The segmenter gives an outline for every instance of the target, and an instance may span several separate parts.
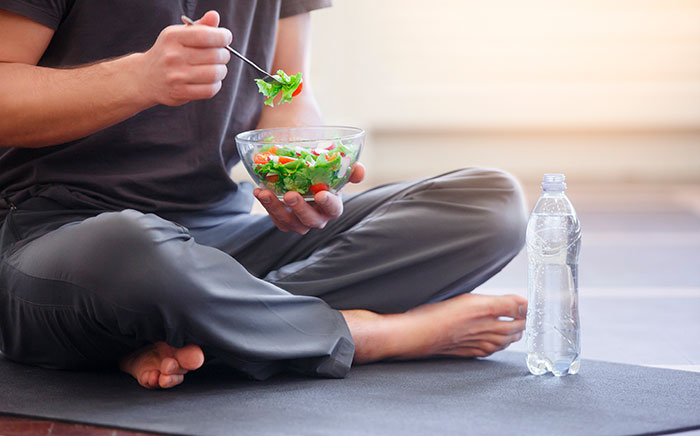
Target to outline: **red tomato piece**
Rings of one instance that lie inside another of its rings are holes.
[[[263,165],[267,163],[269,161],[270,157],[270,153],[268,152],[262,152],[254,156],[254,163],[257,164]]]
[[[320,183],[318,184],[311,185],[309,189],[311,193],[315,195],[317,193],[323,191],[327,191],[329,188],[327,184]]]
[[[273,183],[273,184],[278,182],[279,180],[279,175],[277,174],[269,173],[265,175],[267,182]]]
[[[302,81],[294,92],[293,91],[292,97],[295,97],[301,93],[303,87],[303,83]]]
[[[279,157],[279,162],[280,164],[284,164],[295,161],[296,159],[284,156],[280,156],[282,157]]]

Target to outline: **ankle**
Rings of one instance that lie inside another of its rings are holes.
[[[353,362],[357,364],[373,362],[383,360],[407,359],[425,356],[430,346],[430,326],[425,323],[426,317],[419,313],[410,312],[395,314],[379,314],[365,310],[340,311],[344,316],[349,327],[355,343],[355,354]]]
[[[343,315],[352,335],[355,346],[355,351],[353,363],[359,364],[372,362],[388,358],[390,351],[389,346],[391,339],[389,321],[389,315],[384,315],[366,310],[356,309],[358,310],[340,310],[341,314]]]

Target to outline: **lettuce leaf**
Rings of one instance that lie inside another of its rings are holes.
[[[259,91],[263,96],[267,97],[264,104],[274,107],[274,100],[281,91],[282,96],[278,104],[280,104],[292,101],[294,93],[302,82],[302,77],[300,73],[290,76],[280,69],[273,77],[278,81],[268,82],[262,79],[255,79]]]

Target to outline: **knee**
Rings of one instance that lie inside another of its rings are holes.
[[[161,218],[153,214],[146,214],[130,209],[117,212],[107,212],[86,220],[80,224],[83,228],[80,234],[84,236],[84,243],[96,251],[95,255],[102,253],[111,256],[114,261],[141,256],[152,257],[157,254],[158,249],[169,242],[173,241],[190,239],[190,236],[185,228]]]
[[[511,257],[516,255],[524,246],[527,223],[527,218],[524,194],[518,181],[510,174],[500,170],[488,169],[481,170],[486,189],[484,201],[485,210],[483,226],[486,232],[491,235],[500,252]]]
[[[465,236],[473,236],[475,232],[484,238],[491,250],[496,251],[495,255],[513,257],[521,250],[524,244],[527,221],[524,196],[521,186],[514,176],[502,170],[492,169],[468,168],[448,174],[437,180],[435,184],[436,193],[447,188],[454,193],[450,198],[460,204],[462,212],[461,222],[465,224],[462,230]]]
[[[132,266],[152,256],[154,245],[152,236],[143,222],[144,214],[131,210],[126,210],[119,212],[107,212],[88,219],[79,224],[80,230],[74,233],[78,239],[75,245],[79,247],[85,260],[89,260],[92,266],[112,272],[119,272],[128,270]]]
[[[168,241],[179,238],[189,239],[188,235],[176,225],[151,214],[144,214],[131,209],[118,212],[108,212],[86,220],[77,225],[82,227],[75,235],[79,240],[74,244],[80,255],[68,257],[67,261],[78,264],[66,266],[65,271],[81,271],[80,281],[87,288],[98,290],[101,295],[129,306],[133,304],[149,304],[151,300],[160,298],[156,284],[165,276],[174,277],[178,267],[168,253]]]

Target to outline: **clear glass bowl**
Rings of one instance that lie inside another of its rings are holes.
[[[364,142],[365,132],[359,128],[339,126],[316,126],[312,127],[277,128],[254,130],[240,133],[236,137],[236,142],[241,159],[247,171],[260,188],[271,190],[280,199],[289,191],[299,192],[306,201],[313,201],[315,193],[325,190],[335,194],[347,183],[351,172],[351,167],[358,159]]]

